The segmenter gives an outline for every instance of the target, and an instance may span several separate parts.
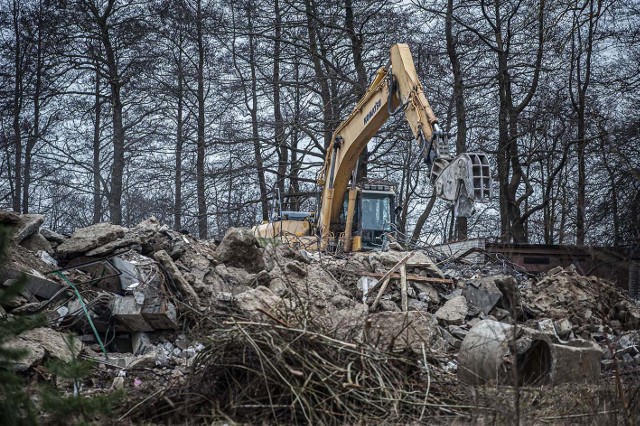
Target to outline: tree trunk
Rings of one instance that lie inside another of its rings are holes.
[[[572,34],[572,51],[569,89],[573,108],[577,115],[577,151],[578,171],[576,217],[576,245],[583,245],[585,241],[586,231],[585,226],[586,196],[586,148],[587,144],[586,135],[586,115],[587,100],[586,95],[589,87],[591,76],[591,60],[593,48],[595,30],[601,11],[602,4],[601,0],[590,0],[581,7],[577,4],[574,10],[574,24]],[[582,40],[582,31],[583,25],[587,25],[587,36],[585,41]],[[583,21],[583,11],[587,8],[587,20]],[[573,85],[575,77],[575,93]]]
[[[333,130],[333,116],[331,92],[327,75],[323,69],[321,61],[322,56],[318,45],[317,22],[315,18],[316,11],[313,4],[312,0],[305,0],[305,6],[307,29],[309,40],[309,51],[313,64],[317,82],[320,86],[320,93],[323,104],[323,124],[324,146],[325,150],[328,147],[331,141]]]
[[[13,105],[13,120],[12,124],[14,135],[14,184],[12,202],[12,207],[15,212],[20,212],[21,208],[22,172],[22,139],[20,122],[22,105],[23,61],[21,41],[20,14],[20,6],[17,0],[13,0],[12,21],[15,38],[14,55],[14,70]]]
[[[196,19],[198,54],[197,81],[197,98],[198,108],[197,131],[197,152],[196,167],[198,218],[198,227],[199,237],[203,239],[208,238],[207,205],[205,195],[205,118],[204,77],[205,49],[203,35],[203,25],[202,2],[198,0],[197,4]]]
[[[456,48],[456,41],[453,35],[453,0],[448,0],[445,22],[445,30],[447,51],[451,64],[454,81],[453,90],[454,103],[455,107],[457,132],[456,137],[456,154],[458,155],[467,152],[466,137],[467,133],[466,114],[464,99],[464,86],[461,67]],[[466,240],[468,232],[468,222],[466,217],[456,218],[455,239],[460,240]]]
[[[100,64],[97,58],[95,63],[94,112],[93,152],[93,216],[92,223],[98,223],[102,221],[102,192],[100,171],[101,137],[100,139],[101,129],[101,125],[102,103],[100,89],[101,81]]]
[[[249,27],[249,62],[251,77],[251,104],[250,111],[252,127],[252,139],[257,170],[257,174],[259,186],[262,217],[263,220],[269,220],[268,193],[265,176],[264,165],[261,151],[259,135],[259,125],[257,112],[258,108],[257,77],[256,63],[255,38],[253,31],[253,9],[249,6],[246,11]]]
[[[110,26],[108,22],[109,14],[112,13],[112,8],[115,0],[110,0],[106,12],[101,16],[97,16],[98,23],[100,28],[102,44],[105,50],[105,59],[108,70],[110,91],[112,106],[113,138],[112,142],[113,148],[113,160],[111,170],[111,178],[109,196],[109,210],[111,222],[118,225],[122,224],[122,210],[123,178],[125,162],[125,136],[123,122],[123,107],[121,97],[121,91],[122,83],[118,68],[118,64],[115,52],[113,48],[109,30]]]
[[[174,184],[175,188],[174,201],[174,229],[179,230],[182,226],[182,154],[184,139],[184,120],[183,116],[184,100],[184,90],[183,83],[184,79],[183,72],[182,34],[180,34],[180,38],[177,67],[177,101],[176,122],[177,120],[176,133],[175,162],[175,179]]]
[[[297,150],[298,148],[299,130],[301,95],[300,86],[296,85],[294,92],[294,109],[293,126],[290,137],[291,143],[291,164],[289,174],[289,193],[288,200],[290,210],[299,211],[300,207],[300,196],[298,195],[300,191],[299,176],[300,167]],[[299,81],[299,65],[297,62],[294,66],[295,81]]]
[[[117,66],[115,57],[112,52],[106,54],[110,65],[110,84],[113,112],[113,161],[111,171],[111,185],[109,195],[109,202],[110,218],[113,224],[122,224],[122,206],[123,184],[123,178],[125,162],[125,139],[122,114],[123,108],[121,97],[120,85],[118,81],[119,76],[117,70]],[[105,50],[110,50],[110,46]]]
[[[31,164],[33,151],[40,137],[41,94],[42,90],[43,57],[41,33],[43,24],[39,22],[36,51],[36,75],[33,99],[33,125],[31,133],[28,138],[24,156],[24,176],[22,202],[22,211],[24,215],[29,213],[30,196],[29,192],[31,184]]]
[[[273,65],[273,86],[274,108],[274,125],[275,141],[278,152],[277,187],[279,191],[279,195],[284,198],[285,192],[285,181],[288,162],[288,148],[286,143],[283,118],[282,115],[280,101],[280,75],[281,35],[282,31],[281,14],[279,6],[279,0],[274,0],[275,26],[274,48]]]
[[[352,0],[345,0],[345,28],[349,35],[351,43],[351,49],[357,78],[354,90],[356,100],[360,100],[365,93],[367,86],[367,76],[362,57],[363,55],[363,41],[362,36],[357,33],[355,27],[355,23]],[[366,144],[360,156],[356,173],[356,182],[367,177],[368,163],[369,154],[368,147]]]
[[[531,82],[526,93],[520,103],[515,106],[512,90],[512,79],[510,74],[509,57],[512,35],[509,29],[504,33],[502,28],[504,21],[501,13],[499,0],[494,0],[495,22],[490,24],[494,27],[495,44],[498,66],[497,80],[500,103],[498,129],[499,134],[497,159],[500,194],[501,232],[503,240],[507,242],[524,243],[528,240],[525,223],[526,219],[520,210],[520,206],[533,192],[522,170],[518,142],[518,122],[520,114],[528,106],[537,90],[544,49],[544,18],[545,0],[540,0],[537,19],[537,32],[538,44]],[[519,190],[524,180],[526,187],[524,194],[520,195]],[[509,19],[506,19],[508,25]]]

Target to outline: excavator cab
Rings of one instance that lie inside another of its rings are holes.
[[[357,185],[357,195],[352,230],[354,251],[378,249],[382,248],[386,238],[386,234],[395,234],[395,200],[396,196],[395,185],[389,182],[366,182]],[[343,230],[346,225],[346,219],[349,200],[345,199],[340,219],[340,225]]]

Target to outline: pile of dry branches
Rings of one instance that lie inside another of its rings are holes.
[[[458,419],[464,418],[471,407],[461,405],[452,377],[437,367],[426,362],[428,347],[421,358],[411,354],[393,354],[384,352],[371,346],[337,340],[318,331],[290,326],[280,321],[259,322],[237,317],[229,317],[210,332],[210,346],[196,359],[189,381],[186,385],[165,390],[139,406],[135,415],[150,421],[199,422],[206,419],[224,418],[237,422],[333,423],[388,422],[401,423],[454,416]]]

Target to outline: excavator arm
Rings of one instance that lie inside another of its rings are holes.
[[[430,181],[436,188],[436,195],[455,203],[457,216],[471,216],[474,201],[485,201],[490,195],[490,172],[487,157],[483,154],[464,154],[453,159],[448,152],[441,152],[440,142],[446,137],[439,128],[437,119],[430,106],[418,77],[409,48],[405,43],[391,46],[389,63],[378,70],[373,81],[348,118],[341,123],[334,133],[326,154],[324,167],[319,174],[318,183],[323,186],[321,205],[318,221],[322,250],[327,248],[332,225],[339,221],[345,195],[349,194],[345,240],[345,250],[350,251],[351,231],[355,199],[355,188],[347,189],[360,156],[369,141],[394,112],[401,108],[416,140],[422,154],[430,168]]]

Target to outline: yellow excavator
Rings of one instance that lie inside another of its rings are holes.
[[[387,236],[395,233],[395,189],[393,183],[371,180],[355,183],[355,173],[359,157],[369,141],[394,112],[403,111],[429,170],[429,178],[437,196],[454,204],[454,212],[457,217],[470,217],[474,211],[474,202],[487,202],[491,195],[490,169],[487,155],[480,153],[464,153],[454,158],[448,152],[447,135],[442,131],[425,95],[417,74],[409,48],[406,44],[394,44],[390,50],[390,58],[387,64],[379,69],[369,87],[348,118],[338,126],[327,149],[324,166],[318,175],[318,183],[322,189],[318,215],[308,212],[281,211],[273,220],[254,227],[254,233],[261,242],[279,241],[309,249],[350,252],[382,247]]]

